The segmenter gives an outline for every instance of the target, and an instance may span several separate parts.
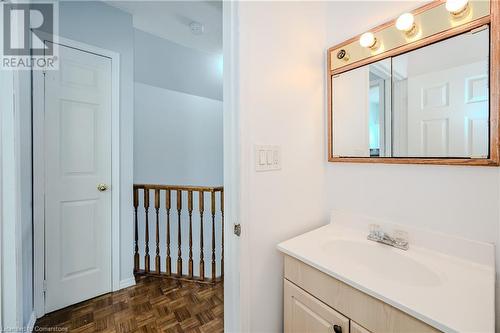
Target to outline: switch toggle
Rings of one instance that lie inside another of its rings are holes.
[[[256,171],[272,171],[281,169],[281,147],[276,145],[255,145],[255,167]]]
[[[262,166],[263,165],[267,164],[267,156],[265,152],[266,151],[260,150],[258,152],[258,164]]]
[[[273,151],[271,150],[266,150],[266,159],[267,165],[272,165],[273,163]]]

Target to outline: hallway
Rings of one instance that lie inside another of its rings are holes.
[[[35,330],[63,332],[115,332],[119,333],[132,332],[223,332],[223,284],[219,282],[215,285],[195,283],[162,278],[141,276],[136,278],[137,282],[135,286],[94,298],[49,314],[36,321]]]

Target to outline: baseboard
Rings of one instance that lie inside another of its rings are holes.
[[[30,332],[29,333],[33,332],[35,326],[36,320],[36,313],[33,311],[30,316],[29,322],[27,323],[26,328],[26,332]]]
[[[123,289],[128,287],[133,286],[136,284],[135,277],[131,277],[120,281],[119,286],[120,289]]]

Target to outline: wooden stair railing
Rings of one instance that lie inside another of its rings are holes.
[[[163,276],[179,279],[213,283],[223,279],[224,271],[224,194],[223,187],[184,186],[149,184],[134,184],[133,191],[134,219],[134,274],[141,274]],[[177,212],[177,256],[175,272],[172,272],[171,248],[172,244],[170,214],[172,207],[172,193],[174,193]],[[154,192],[155,224],[155,266],[152,270],[150,266],[149,244],[150,240],[149,229],[149,213],[150,196]],[[205,261],[204,236],[205,224],[210,222],[211,230],[211,272],[209,278],[205,277]],[[198,198],[197,211],[200,220],[199,229],[198,257],[193,256],[193,246],[197,245],[193,241],[193,212],[196,201],[194,201],[195,192]],[[166,232],[164,240],[166,257],[164,270],[162,270],[160,250],[162,245],[162,241],[159,227],[165,225]],[[139,213],[141,193],[143,198],[142,204],[144,208],[144,236],[139,235],[141,227]],[[187,241],[188,247],[187,256],[182,253],[183,241],[182,227],[188,227]],[[211,221],[204,221],[205,200],[210,200],[210,211]],[[141,267],[140,252],[139,248],[141,240],[144,240],[144,256],[143,267]],[[165,214],[163,222],[161,216],[161,197],[163,192],[165,197]],[[183,193],[187,199],[187,215],[183,215]],[[199,266],[198,274],[195,276],[194,263],[197,259]],[[220,230],[220,244],[217,244],[216,230]],[[187,261],[187,273],[183,269],[183,260]],[[217,257],[218,249],[220,249],[220,265],[218,265]],[[210,196],[205,196],[206,191]]]

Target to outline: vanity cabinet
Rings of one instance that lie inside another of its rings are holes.
[[[397,309],[310,266],[292,257],[285,255],[284,262],[284,333],[319,333],[323,332],[336,333],[435,333],[440,331],[417,319]]]

